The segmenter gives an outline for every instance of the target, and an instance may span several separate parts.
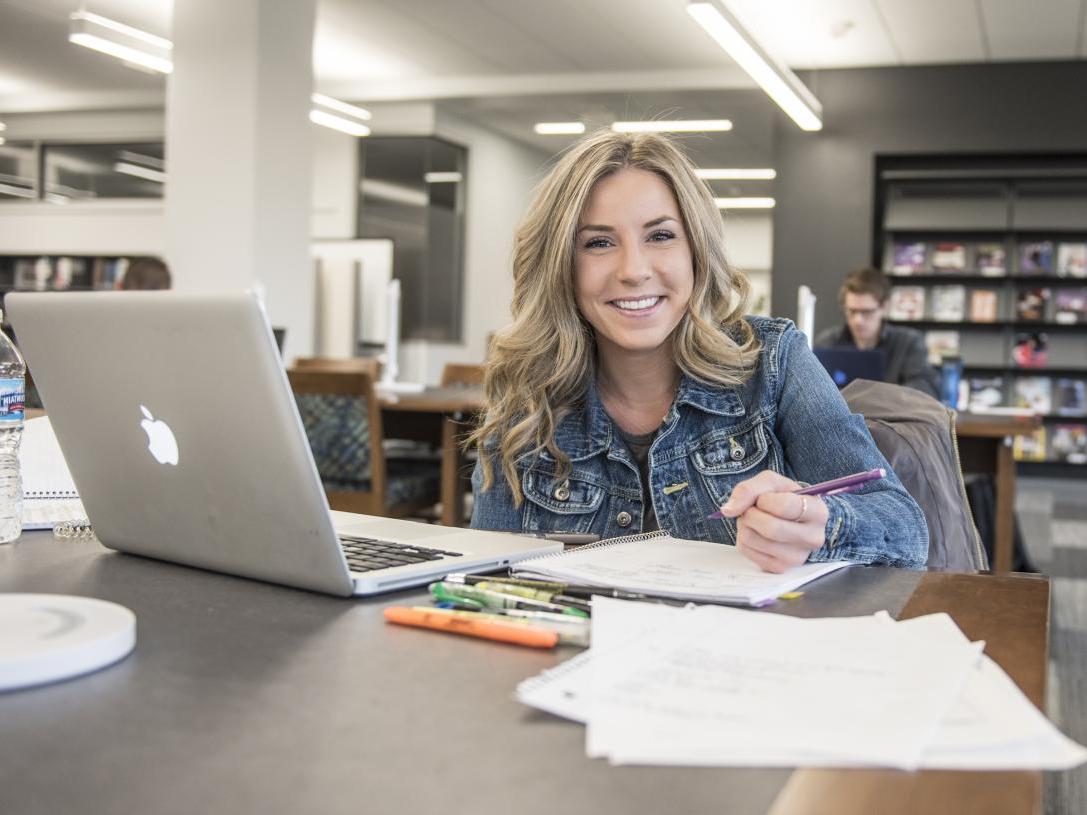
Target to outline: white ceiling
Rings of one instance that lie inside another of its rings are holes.
[[[684,11],[684,0],[319,0],[314,67],[320,89],[357,99],[510,96],[547,89],[562,91],[745,87],[751,84]],[[1028,60],[1062,60],[1087,58],[1087,0],[729,0],[729,5],[771,52],[795,69]],[[0,0],[0,112],[48,104],[51,93],[69,100],[80,93],[117,99],[127,92],[137,104],[164,84],[162,78],[144,75],[66,42],[68,15],[82,4],[79,0]],[[172,0],[83,0],[87,10],[169,37]]]
[[[686,0],[319,0],[314,57],[316,89],[350,101],[437,99],[442,107],[549,151],[563,147],[569,141],[531,134],[532,121],[582,119],[591,126],[622,118],[732,118],[737,128],[731,133],[691,140],[702,152],[720,152],[738,165],[768,155],[774,108],[685,12]],[[728,0],[728,4],[770,52],[795,69],[1080,59],[1087,58],[1087,0]],[[68,15],[81,5],[80,0],[0,0],[0,114],[61,109],[162,107],[165,80],[67,42]],[[86,9],[168,37],[173,0],[83,0]]]

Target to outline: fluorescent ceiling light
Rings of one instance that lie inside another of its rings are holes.
[[[457,183],[463,180],[461,172],[428,172],[424,174],[424,179],[427,184],[443,183]]]
[[[9,195],[17,197],[30,198],[35,198],[35,192],[31,189],[26,188],[4,183],[0,183],[0,194]]]
[[[732,129],[732,121],[725,119],[718,120],[667,120],[615,122],[611,125],[611,129],[616,132],[640,133],[651,132],[659,133],[664,132],[693,132],[728,131]]]
[[[0,136],[0,145],[2,145],[6,142],[5,141],[4,137]]]
[[[310,100],[317,106],[310,110],[309,119],[314,123],[358,137],[370,136],[371,129],[361,122],[372,119],[371,113],[366,109],[354,106],[331,97],[313,92]]]
[[[172,72],[172,43],[166,39],[98,15],[78,10],[70,16],[69,41],[115,57],[129,63],[167,74]],[[312,122],[355,136],[368,136],[371,128],[359,122],[371,120],[371,113],[367,110],[322,94],[313,93],[310,100],[317,106],[310,111],[309,117]]]
[[[123,162],[128,162],[137,164],[159,170],[165,170],[166,166],[164,160],[160,158],[128,150],[122,150],[117,153],[118,159]]]
[[[69,41],[136,65],[162,73],[169,73],[173,70],[170,55],[172,44],[168,40],[95,14],[79,11],[70,15]]]
[[[716,206],[721,209],[731,210],[736,209],[769,209],[775,207],[775,199],[771,197],[719,197],[714,199]]]
[[[794,73],[767,53],[720,0],[696,0],[688,4],[687,11],[726,52],[772,99],[802,130],[815,131],[822,129],[822,105]]]
[[[360,183],[360,191],[366,196],[411,206],[426,207],[429,203],[429,197],[426,191],[420,190],[393,182],[364,178]]]
[[[331,114],[315,108],[310,111],[309,118],[311,122],[354,136],[361,137],[370,135],[371,129],[364,124]]]
[[[7,126],[6,125],[5,123],[1,122],[0,123],[0,131],[5,131]]]
[[[707,180],[771,180],[776,178],[776,171],[771,168],[733,168],[729,169],[719,168],[701,168],[696,170],[697,177]]]
[[[114,163],[113,167],[114,171],[136,177],[162,184],[166,182],[167,175],[163,171],[141,166],[127,162],[119,161]]]
[[[373,117],[370,111],[360,107],[354,106],[323,94],[313,93],[310,100],[315,104],[347,115],[354,118],[367,121]]]
[[[586,125],[582,122],[542,122],[534,125],[534,130],[537,134],[544,135],[576,135],[585,133]]]
[[[172,44],[169,40],[149,33],[102,16],[81,10],[70,14],[71,20],[87,21],[101,28],[105,28],[130,38],[164,50],[172,50]]]

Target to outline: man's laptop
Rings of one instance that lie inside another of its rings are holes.
[[[844,346],[816,347],[814,353],[839,388],[843,388],[855,379],[866,379],[883,382],[886,360],[884,353],[877,349],[865,350]]]
[[[261,304],[249,295],[186,295],[170,292],[10,294],[4,301],[98,540],[112,549],[337,595],[364,595],[427,583],[451,572],[498,568],[522,559],[561,549],[561,543],[507,533],[485,532],[330,511],[271,329]]]

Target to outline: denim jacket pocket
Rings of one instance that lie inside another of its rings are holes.
[[[585,479],[575,472],[564,478],[558,478],[553,474],[530,468],[524,472],[522,487],[526,501],[523,519],[525,531],[558,531],[581,532],[589,531],[605,497],[605,487]]]
[[[715,511],[727,500],[735,486],[740,482],[771,466],[774,458],[770,453],[770,447],[764,422],[759,421],[751,425],[736,429],[716,430],[701,437],[696,443],[690,455],[691,463],[699,474],[704,496],[704,510],[708,513]],[[729,518],[712,522],[725,531],[723,541],[730,543],[735,543],[736,531],[735,519]]]
[[[716,430],[699,439],[692,452],[691,457],[696,468],[704,476],[725,476],[744,473],[755,468],[766,459],[769,445],[766,430],[762,422],[758,422],[753,425],[740,431]]]

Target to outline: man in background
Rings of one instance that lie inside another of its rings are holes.
[[[123,290],[161,290],[170,289],[172,281],[170,272],[166,263],[157,257],[146,256],[131,259],[124,275],[119,282],[118,287]]]
[[[848,274],[839,290],[839,299],[846,321],[845,325],[831,327],[819,333],[813,344],[818,347],[846,346],[864,350],[881,350],[885,357],[885,381],[917,389],[938,398],[939,374],[927,361],[927,352],[921,332],[910,328],[887,324],[884,319],[890,291],[890,281],[881,271],[867,267]]]

